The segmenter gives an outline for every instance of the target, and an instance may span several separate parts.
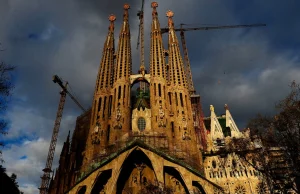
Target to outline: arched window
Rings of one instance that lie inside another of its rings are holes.
[[[233,167],[236,168],[237,164],[235,160],[233,158],[232,163]]]
[[[216,161],[214,159],[212,162],[212,167],[215,168],[216,168]]]

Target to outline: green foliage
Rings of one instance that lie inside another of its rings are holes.
[[[0,115],[3,114],[7,107],[7,102],[12,93],[13,86],[12,81],[11,72],[16,68],[3,62],[0,62]],[[0,118],[0,136],[3,135],[5,135],[7,132],[7,124],[6,120]],[[0,163],[3,162],[1,148],[0,150]],[[0,141],[0,147],[4,147],[4,143]]]
[[[24,193],[20,191],[18,187],[19,187],[18,184],[17,179],[17,175],[13,173],[10,177],[6,174],[6,170],[1,164],[0,167],[0,189],[1,193],[18,194],[22,194]]]

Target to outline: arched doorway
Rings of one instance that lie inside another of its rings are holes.
[[[154,172],[152,164],[148,157],[147,157],[143,151],[139,150],[135,150],[131,152],[131,153],[124,162],[121,168],[121,171],[118,178],[116,186],[116,192],[117,194],[128,193],[137,193],[141,191],[148,183],[151,183],[156,182],[156,176]]]
[[[110,170],[108,170],[101,172],[101,173],[97,178],[93,186],[93,188],[91,192],[91,194],[107,193],[106,192],[106,185],[108,181],[111,178],[112,172],[111,168]]]

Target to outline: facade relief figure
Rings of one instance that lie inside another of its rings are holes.
[[[101,128],[101,124],[98,122],[97,121],[95,128],[94,129],[94,133],[98,133]]]
[[[115,127],[115,129],[121,129],[122,127],[121,121],[122,115],[120,107],[120,105],[119,103],[116,111],[116,119],[117,123]]]
[[[185,140],[191,140],[190,134],[189,133],[187,129],[187,122],[184,116],[183,116],[182,120],[183,126],[184,131],[183,132],[182,139]]]
[[[164,112],[162,108],[162,106],[160,103],[159,112],[159,127],[166,127],[165,123],[164,122],[164,116],[165,116]]]
[[[91,140],[93,145],[95,144],[99,145],[97,144],[100,144],[100,136],[99,138],[100,134],[99,131],[101,128],[101,124],[98,122],[97,122],[93,132],[91,136]]]

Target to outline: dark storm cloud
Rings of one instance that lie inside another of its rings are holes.
[[[70,83],[72,91],[86,108],[91,105],[95,81],[102,53],[102,49],[109,23],[107,18],[109,14],[115,14],[117,18],[115,30],[115,37],[117,42],[122,21],[123,7],[124,2],[131,4],[130,19],[134,74],[139,66],[139,54],[136,49],[138,26],[137,12],[140,8],[141,0],[122,1],[116,0],[105,1],[87,0],[55,0],[51,1],[29,0],[25,1],[7,0],[0,0],[0,41],[7,50],[0,53],[0,59],[17,66],[16,75],[16,88],[14,92],[13,102],[7,116],[11,121],[11,127],[7,139],[16,139],[26,136],[34,136],[21,145],[14,145],[5,151],[5,156],[10,163],[17,161],[15,165],[8,168],[9,172],[17,171],[24,189],[29,193],[37,193],[35,186],[39,185],[39,177],[45,161],[59,98],[60,87],[52,82],[52,75],[57,74]],[[286,2],[278,1],[254,1],[240,3],[236,1],[210,1],[188,0],[184,1],[174,0],[165,1],[159,0],[158,10],[161,27],[167,26],[166,10],[171,9],[174,13],[175,27],[182,23],[198,26],[203,24],[216,25],[267,23],[267,27],[261,28],[221,30],[209,31],[192,31],[186,33],[186,38],[195,86],[202,99],[204,112],[209,116],[209,105],[214,104],[217,112],[222,115],[224,103],[228,104],[233,116],[240,128],[244,127],[244,123],[258,112],[265,113],[274,113],[273,104],[288,92],[288,85],[290,81],[299,79],[300,75],[298,53],[300,49],[299,42],[299,2],[293,1]],[[73,130],[76,118],[81,112],[71,100],[67,99],[58,142],[57,153],[61,151],[61,146],[66,137],[69,130]],[[151,14],[150,1],[145,1],[145,49],[146,63],[148,66]],[[35,179],[25,180],[29,175]],[[28,158],[19,160],[25,154]],[[21,168],[29,169],[22,173]],[[34,149],[39,155],[33,154]],[[168,38],[164,35],[165,43]]]

